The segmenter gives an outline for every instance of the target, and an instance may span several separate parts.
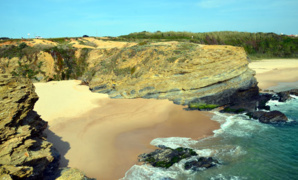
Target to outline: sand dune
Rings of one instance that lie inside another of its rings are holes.
[[[84,171],[88,176],[100,179],[118,179],[124,176],[126,171],[133,165],[137,163],[137,156],[142,153],[151,151],[154,147],[150,145],[151,140],[160,137],[189,137],[196,139],[211,135],[212,131],[219,128],[219,123],[210,120],[210,113],[195,111],[185,111],[183,106],[176,105],[167,100],[141,99],[109,99],[107,95],[90,92],[87,86],[80,86],[78,81],[63,81],[59,82],[41,83],[35,84],[36,91],[40,98],[34,109],[50,124],[47,133],[49,141],[54,143],[54,145],[62,155],[62,166],[76,167]]]
[[[254,61],[248,65],[250,68],[256,71],[256,77],[259,83],[258,85],[261,89],[266,90],[264,89],[277,90],[282,89],[284,88],[279,86],[284,86],[284,84],[279,82],[294,83],[298,81],[298,59],[271,59],[269,60]]]

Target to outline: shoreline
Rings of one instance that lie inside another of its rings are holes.
[[[284,90],[288,90],[289,89],[285,89],[287,85],[283,83],[294,83],[287,86],[290,87],[294,85],[292,84],[298,84],[298,59],[263,59],[265,60],[255,61],[251,62],[249,65],[250,68],[256,71],[256,75],[255,76],[257,80],[259,83],[258,85],[260,89],[264,91],[267,90],[280,91]]]
[[[136,164],[138,155],[157,149],[149,143],[154,139],[162,137],[185,137],[195,139],[200,139],[208,136],[213,135],[213,131],[220,128],[219,123],[211,120],[212,114],[208,112],[192,111],[185,111],[183,106],[173,104],[173,102],[167,100],[145,99],[110,99],[104,94],[94,93],[90,92],[88,87],[78,85],[78,81],[67,81],[63,82],[36,83],[36,92],[40,96],[40,100],[36,104],[35,109],[45,121],[48,121],[49,126],[46,132],[49,141],[53,143],[60,153],[62,157],[61,166],[67,166],[77,168],[85,172],[87,176],[95,178],[108,179],[118,179],[124,177],[126,171]],[[49,106],[58,102],[63,104]],[[59,94],[52,88],[58,88]],[[70,106],[74,106],[73,110],[71,110]],[[85,95],[80,95],[76,93],[82,93]],[[87,94],[93,96],[89,98]]]
[[[129,170],[134,164],[138,164],[137,160],[137,156],[143,153],[147,153],[157,148],[149,144],[154,138],[170,137],[185,137],[195,139],[201,139],[213,135],[214,130],[220,129],[220,125],[218,122],[211,120],[212,112],[188,111],[183,110],[183,106],[174,104],[170,101],[166,100],[146,99],[110,99],[107,94],[92,93],[87,86],[78,85],[81,81],[71,80],[66,81],[43,83],[36,83],[36,92],[40,96],[40,100],[36,104],[35,109],[49,125],[46,133],[50,142],[52,142],[61,154],[61,166],[66,166],[80,169],[85,172],[88,177],[102,179],[118,179],[125,176],[125,172]],[[298,76],[294,76],[293,72],[298,72],[298,60],[270,60],[255,61],[249,64],[250,68],[256,71],[256,78],[261,89],[276,89],[276,85],[284,87],[284,83],[298,82]],[[289,78],[289,74],[292,74],[292,78]]]

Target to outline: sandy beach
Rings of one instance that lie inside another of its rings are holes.
[[[256,71],[256,77],[259,83],[258,85],[260,89],[265,90],[273,90],[277,91],[285,89],[287,86],[290,87],[294,87],[298,85],[298,59],[270,59],[268,60],[252,61],[249,65],[250,68]]]
[[[99,179],[118,179],[124,177],[126,171],[132,166],[137,163],[137,156],[142,153],[149,152],[156,148],[149,144],[153,139],[163,137],[189,137],[193,139],[197,139],[212,135],[214,130],[219,128],[219,124],[209,119],[212,114],[206,112],[192,111],[185,111],[183,106],[176,105],[167,100],[143,99],[111,99],[105,94],[94,93],[90,92],[88,87],[79,85],[80,81],[71,80],[73,81],[66,81],[43,83],[35,83],[36,91],[40,98],[36,104],[35,109],[45,121],[48,121],[49,126],[46,132],[49,141],[53,143],[54,145],[62,155],[61,166],[65,166],[77,168],[85,172],[87,176]]]
[[[137,162],[137,156],[142,153],[149,152],[156,148],[149,144],[153,139],[163,137],[188,137],[194,139],[199,139],[213,134],[213,130],[218,129],[220,125],[216,122],[209,119],[213,115],[207,112],[191,111],[185,111],[183,106],[176,105],[167,100],[143,99],[110,99],[107,94],[92,93],[87,86],[79,85],[80,81],[75,80],[67,81],[41,83],[35,83],[37,93],[40,98],[36,104],[35,109],[45,121],[48,121],[49,127],[45,132],[50,140],[62,155],[61,166],[63,167],[67,166],[77,168],[85,172],[87,176],[99,179],[118,179],[124,177],[126,171]],[[260,89],[269,89],[281,83],[290,83],[298,81],[298,60],[265,60],[261,61],[253,61],[249,66],[256,71],[256,77],[259,83]]]

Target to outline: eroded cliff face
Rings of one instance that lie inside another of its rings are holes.
[[[33,109],[35,102],[39,99],[35,92],[35,88],[30,80],[25,78],[13,77],[7,74],[0,74],[0,107],[1,105],[0,114],[0,179],[42,179],[48,177],[51,179],[60,177],[60,179],[66,179],[64,174],[59,172],[68,172],[70,169],[62,170],[58,170],[60,156],[58,152],[53,148],[51,143],[47,141],[43,135],[43,131],[47,126],[47,122],[43,121],[37,113]],[[82,179],[86,177],[81,174],[73,178]]]
[[[248,68],[247,56],[243,48],[230,46],[208,45],[201,45],[185,42],[164,42],[152,43],[144,42],[139,44],[123,42],[104,41],[93,38],[87,39],[69,40],[64,44],[45,48],[40,46],[35,45],[31,47],[26,47],[21,44],[13,48],[11,47],[2,46],[2,56],[0,66],[7,72],[16,72],[17,75],[24,76],[40,81],[70,79],[81,79],[84,83],[89,85],[90,89],[94,92],[107,93],[113,98],[145,98],[168,99],[174,101],[174,103],[186,105],[193,102],[222,105],[230,103],[237,97],[246,96],[256,96],[258,92],[257,83],[254,77],[254,72]],[[18,52],[22,56],[21,60],[16,57],[11,58],[10,50]],[[27,52],[35,52],[31,54]]]
[[[52,152],[52,144],[44,140],[42,132],[47,126],[46,122],[40,119],[36,112],[32,111],[34,104],[38,99],[34,86],[28,79],[18,78],[14,78],[10,75],[0,74],[0,107],[1,105],[0,119],[0,174],[5,175],[3,174],[11,175],[12,179],[23,178],[28,178],[37,179],[41,177],[43,172],[46,168],[54,159]]]
[[[126,48],[119,51],[109,58],[100,60],[96,73],[89,84],[90,88],[93,92],[107,93],[113,98],[145,98],[168,99],[174,101],[174,103],[186,105],[192,102],[209,103],[223,105],[231,102],[233,96],[235,97],[242,91],[251,91],[253,88],[253,95],[257,95],[257,83],[254,77],[254,71],[248,68],[248,62],[246,54],[243,48],[230,46],[207,46],[188,43],[175,43],[173,44],[164,44],[137,46]]]

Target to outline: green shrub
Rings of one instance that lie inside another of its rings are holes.
[[[205,110],[214,109],[220,106],[216,105],[217,104],[208,104],[200,103],[192,102],[194,103],[190,103],[189,106],[190,109],[196,109]]]
[[[245,112],[246,110],[242,108],[234,109],[236,108],[227,107],[225,108],[224,108],[223,112],[232,113],[236,113],[236,114]]]

